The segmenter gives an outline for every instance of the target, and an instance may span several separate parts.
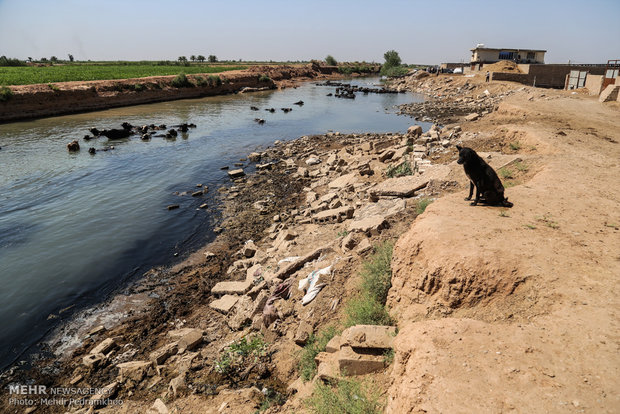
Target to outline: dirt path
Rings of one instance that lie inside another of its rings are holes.
[[[515,207],[507,210],[490,207],[470,207],[464,199],[467,184],[463,173],[460,182],[463,190],[445,197],[432,204],[396,245],[392,267],[394,274],[389,303],[400,322],[387,413],[431,413],[568,412],[613,413],[620,407],[619,307],[620,243],[620,113],[616,104],[602,105],[594,98],[557,91],[527,89],[503,101],[496,112],[468,125],[463,129],[479,132],[479,138],[470,142],[475,149],[486,137],[517,136],[523,160],[520,167],[534,171],[534,177],[505,191]]]

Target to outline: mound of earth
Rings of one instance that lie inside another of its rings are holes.
[[[501,61],[490,65],[486,65],[482,68],[490,72],[501,72],[520,73],[524,73],[519,69],[517,64],[511,61]]]

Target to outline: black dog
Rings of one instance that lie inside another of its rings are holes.
[[[512,207],[513,203],[509,202],[504,196],[504,188],[499,178],[494,170],[471,148],[457,146],[459,153],[459,158],[457,163],[463,165],[466,174],[470,181],[470,188],[469,195],[465,200],[471,200],[473,192],[474,186],[476,187],[476,196],[471,205],[475,206],[479,202],[483,202],[489,205],[497,205],[507,207]]]

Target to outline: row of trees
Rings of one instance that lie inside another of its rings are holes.
[[[384,53],[384,57],[385,63],[382,65],[380,73],[385,76],[398,76],[406,74],[408,71],[408,69],[402,65],[401,59],[397,51],[393,50],[390,50]],[[331,55],[328,55],[325,59],[326,64],[333,66],[337,66],[338,64],[337,60]]]
[[[191,54],[190,59],[193,63],[197,61],[202,63],[207,59],[210,63],[214,63],[218,61],[217,57],[214,55],[209,55],[208,58],[204,58],[206,57],[202,55],[195,56],[197,55],[192,55]],[[187,63],[188,60],[186,56],[180,56],[177,60],[181,63]]]

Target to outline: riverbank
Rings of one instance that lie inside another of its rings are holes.
[[[244,70],[230,71],[218,73],[192,74],[186,76],[188,82],[179,82],[176,76],[158,76],[142,78],[100,81],[62,82],[51,84],[45,84],[10,86],[11,94],[6,100],[0,100],[0,123],[100,110],[133,105],[228,94],[246,91],[272,89],[291,86],[296,82],[315,79],[333,79],[341,77],[336,67],[314,65],[298,66],[255,66]]]
[[[305,383],[299,379],[298,355],[311,336],[345,319],[346,305],[359,289],[359,269],[377,244],[398,239],[394,251],[388,307],[399,330],[394,343],[394,361],[384,370],[361,378],[373,382],[388,412],[444,411],[497,412],[506,409],[531,412],[559,411],[612,412],[618,403],[618,344],[613,332],[619,321],[616,285],[620,195],[614,183],[618,174],[618,108],[581,95],[457,77],[443,76],[427,80],[407,79],[399,86],[435,93],[441,88],[449,97],[436,103],[442,107],[458,108],[463,99],[489,100],[491,110],[460,116],[457,122],[422,133],[414,127],[408,134],[330,134],[305,137],[250,155],[259,173],[236,178],[232,186],[218,190],[225,205],[219,239],[179,266],[154,276],[157,295],[141,313],[122,323],[94,329],[66,359],[42,362],[43,369],[8,381],[56,386],[109,387],[111,398],[124,400],[123,407],[103,407],[100,412],[176,412],[253,412],[263,405],[267,412],[305,412],[306,400],[320,378]],[[457,161],[456,145],[472,146],[498,171],[514,208],[471,207],[464,200],[469,183]],[[311,272],[330,267],[319,280],[327,285],[305,306],[297,284]],[[244,352],[259,351],[254,362],[228,366],[231,343]],[[242,346],[257,334],[266,345]],[[339,375],[318,365],[322,379]],[[269,395],[288,394],[283,406]],[[65,412],[67,407],[51,407],[48,412]],[[10,412],[23,412],[4,401]],[[397,171],[414,174],[390,178]],[[68,411],[88,412],[77,405]],[[474,87],[464,92],[465,81]],[[216,286],[222,280],[236,283]]]

